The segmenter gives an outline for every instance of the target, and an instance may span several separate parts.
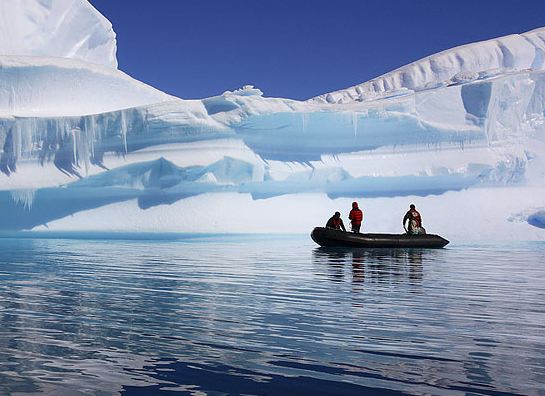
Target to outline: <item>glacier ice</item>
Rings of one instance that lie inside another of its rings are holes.
[[[136,80],[116,69],[88,63],[75,59],[29,56],[0,55],[0,115],[4,119],[16,117],[39,118],[61,116],[96,114],[110,111],[175,100],[175,98]]]
[[[541,210],[528,216],[528,221],[530,224],[540,228],[545,228],[545,210]]]
[[[472,81],[480,77],[490,77],[495,75],[526,70],[545,70],[545,29],[541,28],[522,34],[515,34],[491,40],[464,45],[429,56],[356,86],[325,94],[312,99],[316,101],[334,103],[345,103],[354,101],[373,100],[378,98],[407,93]]]
[[[32,230],[222,232],[307,232],[337,209],[345,215],[353,199],[360,200],[366,214],[365,230],[401,232],[401,219],[409,202],[415,202],[423,214],[426,228],[452,239],[544,239],[542,210],[545,206],[545,111],[544,28],[531,32],[468,45],[434,55],[359,86],[304,101],[264,97],[260,89],[250,86],[201,100],[180,100],[135,80],[110,65],[102,65],[69,53],[58,59],[42,52],[22,55],[0,54],[0,231]]]
[[[0,13],[2,21],[0,25],[0,55],[19,55],[72,58],[113,68],[117,68],[116,50],[116,36],[110,22],[104,17],[87,1],[75,0],[1,0],[0,5]]]

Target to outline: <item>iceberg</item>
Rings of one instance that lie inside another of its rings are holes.
[[[0,42],[0,219],[1,232],[37,231],[275,232],[290,233],[308,232],[338,209],[345,216],[355,199],[366,212],[364,231],[402,233],[401,220],[410,202],[416,204],[424,218],[424,227],[449,239],[539,240],[544,238],[545,182],[545,28],[464,46],[436,54],[360,85],[302,101],[268,97],[251,85],[202,100],[186,100],[170,96],[119,71],[114,61],[101,64],[70,49],[72,44],[65,40],[66,51],[52,53],[47,43],[24,54],[16,53]],[[85,21],[95,21],[85,34],[116,38],[107,21],[84,0],[70,1],[52,0],[48,10],[76,8]],[[4,4],[12,14],[35,12],[44,2],[31,0]],[[74,28],[69,17],[57,20],[67,31]],[[44,20],[38,20],[44,30],[50,25]]]

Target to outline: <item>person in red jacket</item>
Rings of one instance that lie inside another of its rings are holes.
[[[423,234],[427,233],[422,226],[422,218],[419,212],[415,209],[415,205],[411,203],[409,211],[405,215],[403,219],[403,225],[405,229],[405,224],[408,220],[408,230],[406,227],[407,233],[414,235]]]
[[[349,216],[348,216],[351,221],[351,226],[352,232],[359,233],[363,219],[363,213],[360,208],[359,210],[358,203],[353,201],[352,205],[352,209],[349,214]]]
[[[346,231],[345,227],[342,220],[340,216],[340,212],[335,212],[335,213],[328,221],[326,225],[326,228],[330,228],[339,230],[340,228],[344,231]]]

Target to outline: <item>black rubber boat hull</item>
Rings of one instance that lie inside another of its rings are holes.
[[[342,247],[365,248],[442,248],[450,242],[438,235],[430,234],[420,235],[398,234],[358,233],[354,233],[321,227],[315,227],[311,234],[311,238],[319,245],[325,247]]]

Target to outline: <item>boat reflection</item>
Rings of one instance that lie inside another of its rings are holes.
[[[333,281],[341,282],[350,279],[354,283],[374,282],[381,283],[421,283],[423,276],[423,262],[428,251],[424,249],[366,249],[332,248],[321,247],[314,249],[312,257],[313,263],[323,275],[323,265],[327,265],[327,277]]]

